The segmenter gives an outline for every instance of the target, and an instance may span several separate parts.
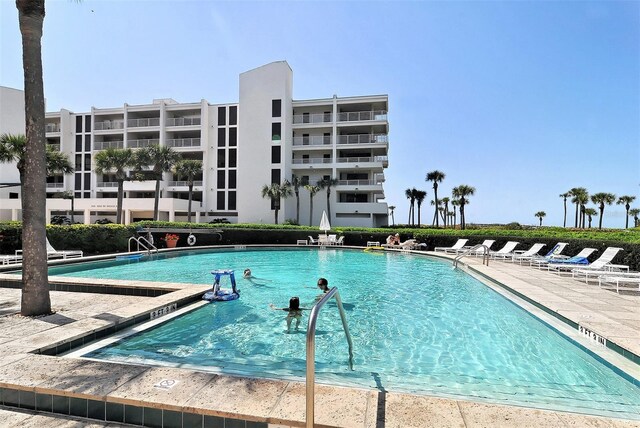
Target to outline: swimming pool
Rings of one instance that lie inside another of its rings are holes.
[[[614,372],[594,356],[467,274],[452,270],[449,263],[413,255],[329,249],[323,250],[294,249],[266,251],[260,250],[201,252],[151,261],[96,265],[94,269],[78,271],[72,266],[51,269],[51,274],[80,277],[151,280],[211,284],[211,269],[236,269],[241,296],[240,300],[211,304],[111,346],[93,352],[88,357],[128,362],[201,367],[227,373],[283,378],[303,377],[305,372],[305,333],[285,334],[285,312],[269,310],[268,303],[284,308],[291,296],[299,296],[303,307],[311,307],[318,293],[315,283],[320,276],[328,277],[330,286],[338,286],[344,303],[354,344],[354,372],[347,369],[347,347],[337,310],[329,305],[320,313],[316,343],[317,381],[323,382],[472,399],[542,408],[637,419],[640,412],[640,389]],[[259,279],[251,281],[240,278],[242,270],[248,266]]]

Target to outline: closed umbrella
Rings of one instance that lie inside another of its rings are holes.
[[[323,211],[320,223],[319,229],[323,231],[325,231],[325,236],[327,233],[331,228],[328,216],[327,215],[326,211]]]

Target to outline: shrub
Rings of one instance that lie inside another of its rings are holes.
[[[286,219],[283,224],[288,225],[299,225],[299,223],[294,219]]]
[[[95,224],[113,224],[114,222],[107,218],[102,218],[104,219],[100,219],[96,220]]]
[[[71,220],[67,216],[55,215],[57,216],[52,216],[51,219],[50,223],[53,225],[69,225],[71,224]]]

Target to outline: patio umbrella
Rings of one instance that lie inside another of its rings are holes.
[[[329,220],[326,211],[323,210],[319,228],[320,230],[325,231],[325,236],[327,233],[331,228]]]

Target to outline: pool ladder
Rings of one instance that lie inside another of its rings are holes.
[[[315,383],[315,335],[317,318],[323,306],[330,300],[335,297],[348,344],[349,351],[349,369],[353,371],[353,346],[351,337],[347,323],[346,316],[337,287],[332,287],[312,309],[309,317],[306,342],[306,428],[314,428],[314,405]]]
[[[149,255],[153,250],[158,254],[158,249],[146,238],[143,236],[137,236],[139,237],[131,236],[128,241],[128,252],[131,252],[131,245],[132,241],[137,243],[137,250],[135,251],[140,251],[141,247],[146,250]]]
[[[457,268],[458,261],[463,257],[476,250],[481,247],[483,248],[483,264],[487,265],[488,267],[489,263],[489,247],[485,245],[481,244],[478,244],[474,246],[465,250],[465,251],[460,254],[456,256],[453,263],[454,269]]]

